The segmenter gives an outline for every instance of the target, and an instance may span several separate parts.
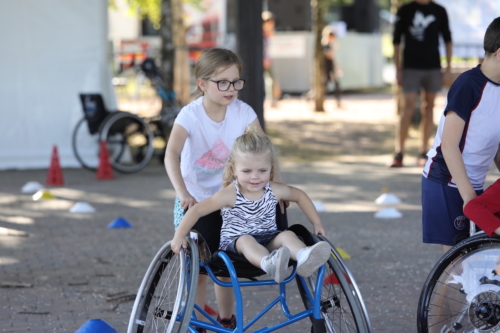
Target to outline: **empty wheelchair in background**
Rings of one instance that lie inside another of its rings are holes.
[[[72,145],[75,156],[84,168],[95,171],[98,167],[100,143],[102,140],[106,140],[111,164],[115,170],[126,173],[137,172],[146,166],[154,155],[158,156],[159,161],[163,163],[167,141],[175,120],[181,108],[177,101],[175,92],[167,89],[153,58],[147,58],[139,67],[142,76],[148,78],[162,102],[162,107],[158,115],[151,117],[140,117],[132,113],[124,111],[112,111],[106,110],[101,94],[79,94],[84,113],[84,117],[76,124],[72,137]]]
[[[101,94],[80,94],[80,98],[85,116],[76,124],[72,137],[72,145],[75,156],[84,168],[91,170],[97,170],[99,159],[100,141],[106,141],[112,167],[119,172],[130,173],[138,171],[145,167],[152,157],[154,152],[153,146],[155,135],[150,126],[148,120],[128,112],[118,111],[111,112],[106,109]]]
[[[360,293],[352,275],[335,248],[331,244],[331,256],[327,263],[307,279],[297,275],[295,261],[291,273],[283,282],[278,284],[273,280],[256,280],[255,278],[266,273],[252,265],[243,257],[230,252],[217,251],[213,255],[202,236],[193,229],[187,238],[188,248],[181,250],[179,255],[172,252],[169,241],[159,250],[150,265],[143,279],[133,306],[127,333],[163,332],[174,333],[196,332],[195,327],[221,333],[252,331],[250,327],[279,302],[286,320],[258,330],[259,333],[265,333],[275,331],[300,320],[311,320],[311,332],[317,333],[328,332],[350,332],[371,333],[372,329],[367,312]],[[200,267],[204,268],[212,280],[219,285],[233,288],[236,301],[236,319],[237,325],[234,330],[222,327],[219,323],[195,303],[198,277]],[[244,305],[241,287],[278,285],[279,291],[276,298],[268,305],[264,304],[262,311],[245,323],[243,309]],[[305,310],[295,314],[291,313],[287,304],[286,289],[288,282],[296,281]],[[303,225],[294,225],[288,229],[300,236],[308,246],[326,238],[313,235]],[[232,282],[224,282],[216,277],[230,277]],[[205,318],[196,318],[195,309]],[[245,278],[250,281],[242,281],[237,279]]]
[[[476,232],[475,224],[471,221],[470,236],[456,245],[443,255],[431,271],[423,287],[419,301],[417,322],[419,333],[463,333],[500,332],[500,236],[490,237],[483,232]]]

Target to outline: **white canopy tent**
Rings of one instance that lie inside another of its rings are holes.
[[[57,145],[62,167],[81,167],[73,155],[71,144],[71,134],[76,123],[84,114],[78,97],[79,93],[101,93],[108,109],[116,109],[116,100],[111,82],[111,75],[108,64],[108,0],[0,0],[0,43],[1,47],[0,78],[0,170],[9,169],[48,168],[53,145]]]

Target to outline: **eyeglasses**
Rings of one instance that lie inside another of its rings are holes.
[[[245,83],[245,79],[239,79],[234,81],[222,80],[217,81],[209,79],[209,81],[216,83],[217,83],[217,87],[219,91],[228,91],[231,85],[232,84],[235,90],[238,91],[242,89],[243,89]]]

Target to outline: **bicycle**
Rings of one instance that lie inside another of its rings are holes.
[[[190,236],[186,237],[189,247],[181,250],[179,255],[175,254],[170,247],[170,241],[163,245],[152,261],[141,283],[132,310],[127,332],[132,333],[157,332],[170,333],[198,332],[193,327],[203,328],[207,330],[222,333],[236,332],[241,333],[247,330],[275,305],[279,303],[286,320],[268,327],[258,330],[259,333],[271,332],[308,317],[312,323],[311,332],[317,333],[330,332],[348,332],[371,333],[372,329],[362,297],[351,273],[331,242],[331,258],[316,273],[306,279],[296,274],[296,263],[292,262],[293,268],[289,276],[281,283],[277,283],[273,280],[256,280],[255,278],[266,273],[252,265],[242,256],[230,252],[218,251],[212,255],[203,237],[196,230],[192,230]],[[219,285],[233,288],[236,301],[236,328],[232,329],[224,328],[198,305],[194,304],[200,268],[204,268],[212,280]],[[241,287],[279,285],[279,295],[259,313],[245,324],[243,320],[243,300]],[[290,313],[286,298],[286,285],[293,280],[296,281],[305,310],[295,314]],[[312,235],[303,225],[294,225],[289,228],[303,239],[306,245],[311,245],[321,240],[328,241],[325,237]],[[231,278],[231,282],[223,282],[216,277],[225,276]],[[208,322],[196,317],[195,308]],[[239,281],[238,278],[245,278],[251,281]]]
[[[500,237],[490,237],[482,231],[476,231],[475,225],[471,220],[469,233],[470,237],[461,241],[444,254],[431,271],[423,287],[418,305],[417,324],[419,333],[484,332],[500,332],[500,276],[496,275],[500,272]]]
[[[164,162],[164,149],[171,129],[177,115],[181,109],[176,100],[175,92],[166,90],[158,70],[153,60],[148,58],[141,65],[146,76],[150,79],[158,94],[162,99],[163,104],[159,115],[152,117],[140,117],[127,111],[112,111],[106,110],[101,94],[79,94],[85,116],[77,122],[72,135],[72,146],[75,157],[84,168],[94,171],[98,168],[100,141],[106,141],[110,157],[110,163],[115,170],[126,173],[137,172],[146,166],[154,155],[155,149],[159,150],[159,161]]]

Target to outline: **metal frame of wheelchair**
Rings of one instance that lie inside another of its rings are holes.
[[[228,252],[218,251],[212,256],[202,237],[193,230],[197,237],[186,237],[189,246],[186,250],[182,249],[179,255],[172,253],[169,241],[160,249],[151,263],[143,279],[133,306],[127,333],[164,332],[197,333],[194,327],[202,328],[219,333],[240,332],[246,331],[272,308],[279,303],[286,320],[255,332],[262,333],[272,332],[308,317],[312,322],[311,332],[317,333],[328,332],[354,332],[371,333],[372,329],[362,297],[352,275],[335,248],[331,244],[331,259],[310,277],[304,278],[296,275],[296,263],[294,263],[292,272],[280,285],[273,280],[255,280],[254,277],[266,274],[252,265],[244,257]],[[194,303],[200,266],[203,267],[214,282],[221,286],[233,288],[236,302],[236,319],[237,325],[234,330],[223,327],[207,313]],[[255,317],[244,323],[242,287],[266,285],[279,285],[279,295],[259,313]],[[286,285],[293,280],[296,280],[305,310],[295,314],[290,313],[286,296]],[[308,246],[320,240],[329,241],[325,238],[312,235],[303,225],[295,225],[287,229],[300,236]],[[232,282],[223,282],[215,276],[229,276]],[[194,310],[198,311],[208,322],[197,319]],[[239,274],[246,267],[250,268],[248,273]],[[250,279],[250,281],[239,281],[237,277]]]
[[[494,269],[500,259],[500,236],[490,237],[483,232],[476,232],[475,224],[471,221],[469,233],[470,237],[463,240],[446,252],[435,265],[429,274],[421,292],[418,306],[417,323],[419,333],[449,333],[500,332],[500,278],[494,273]]]

